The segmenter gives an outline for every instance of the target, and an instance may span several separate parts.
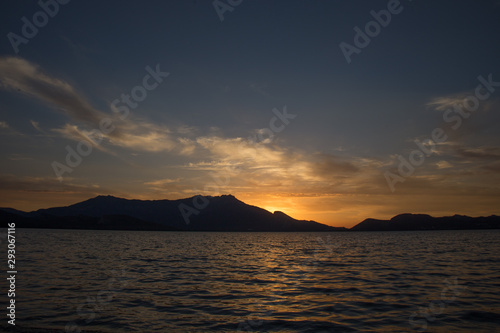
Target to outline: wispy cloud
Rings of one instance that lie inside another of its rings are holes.
[[[447,161],[443,160],[436,162],[436,167],[437,165],[438,169],[443,169],[450,168],[453,166]]]
[[[461,93],[451,94],[446,96],[442,96],[434,98],[429,102],[427,103],[427,107],[433,108],[437,111],[445,111],[449,109],[455,110],[453,109],[457,106],[463,108],[465,102],[467,102],[467,98],[471,96],[475,96],[475,91],[466,91]],[[481,100],[479,109],[485,111],[489,110],[494,103],[492,99],[490,100]]]
[[[47,133],[40,128],[42,127],[40,127],[38,122],[33,120],[30,120],[30,122],[33,127],[34,128],[38,131],[43,134],[45,134]]]
[[[5,121],[0,121],[0,126],[1,134],[6,135],[11,135],[24,136],[24,135],[13,128]]]
[[[80,192],[85,189],[86,191],[90,190],[91,193],[97,193],[96,190],[99,189],[99,185],[95,184],[80,184],[70,181],[63,183],[59,182],[56,177],[41,177],[17,176],[10,174],[0,174],[0,187],[2,191],[7,190],[12,190],[18,192]]]
[[[446,96],[438,97],[431,100],[427,105],[428,106],[438,111],[444,111],[457,105],[462,105],[464,101],[465,98],[469,95],[471,95],[471,93],[460,93],[462,94],[457,94]]]
[[[0,58],[0,83],[3,88],[15,91],[44,102],[73,119],[76,119],[96,126],[101,119],[105,117],[105,114],[95,109],[68,83],[64,81],[50,76],[42,72],[39,67],[21,58],[8,57],[6,58]]]
[[[139,151],[157,152],[162,151],[172,151],[176,146],[175,137],[172,136],[170,130],[166,127],[145,122],[129,122],[126,126],[127,130],[127,134],[122,136],[113,136],[109,137],[109,141],[111,144]]]
[[[167,178],[158,180],[154,181],[146,182],[143,184],[158,187],[164,186],[168,184],[177,183],[182,180],[179,178],[173,179]]]
[[[466,147],[462,145],[455,145],[454,148],[458,156],[465,159],[469,160],[490,161],[496,161],[500,160],[500,147],[487,146],[471,147]]]
[[[143,183],[150,189],[161,192],[167,192],[170,194],[175,191],[179,191],[185,189],[188,184],[184,182],[182,178],[174,178],[176,179],[168,178],[163,178],[165,179],[160,179],[152,181],[147,182]]]
[[[301,152],[293,149],[281,147],[273,144],[255,143],[243,138],[226,138],[218,136],[198,137],[197,142],[204,150],[209,152],[208,156],[211,160],[202,159],[197,163],[188,163],[185,168],[192,170],[201,170],[209,172],[220,179],[231,179],[226,186],[218,186],[223,189],[236,189],[250,191],[262,191],[266,188],[277,193],[293,193],[300,192],[307,196],[316,193],[337,193],[348,190],[349,181],[353,184],[359,179],[367,176],[366,171],[363,176],[359,171],[362,166],[369,163],[372,168],[376,165],[367,159],[345,158],[327,154]],[[211,181],[207,175],[206,183]],[[377,169],[381,166],[377,165]]]
[[[8,158],[9,160],[16,161],[20,161],[33,160],[33,158],[19,154],[15,153],[17,154],[11,154]]]
[[[37,65],[20,58],[9,57],[0,59],[0,82],[3,89],[18,92],[42,102],[68,117],[71,122],[76,122],[77,124],[67,123],[63,126],[53,131],[73,140],[90,140],[93,133],[100,128],[101,120],[107,118],[112,121],[113,130],[102,136],[102,141],[112,145],[128,148],[132,150],[153,152],[173,150],[178,145],[179,151],[185,154],[192,148],[184,146],[184,141],[175,139],[168,128],[144,121],[136,119],[132,116],[124,120],[120,119],[113,113],[96,110],[74,87],[64,80],[53,77],[45,73]],[[196,128],[183,126],[178,129],[178,133],[185,134],[194,132]],[[33,127],[41,131],[37,122],[31,121]],[[104,151],[111,151],[100,147]],[[4,126],[8,126],[5,122]]]

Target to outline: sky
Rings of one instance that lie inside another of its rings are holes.
[[[181,199],[199,194],[209,196],[232,194],[244,202],[273,211],[280,210],[295,218],[313,220],[335,226],[351,227],[368,217],[386,219],[401,213],[422,213],[438,216],[461,214],[473,216],[500,214],[500,2],[496,0],[462,1],[391,0],[387,1],[246,0],[110,1],[52,0],[30,1],[10,0],[0,2],[0,206],[28,210],[69,205],[101,194],[133,199]]]

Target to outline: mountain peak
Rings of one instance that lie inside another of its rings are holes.
[[[429,219],[433,218],[429,215],[425,214],[418,214],[406,213],[402,213],[404,214],[399,214],[395,216],[390,219],[391,222],[406,220],[420,220]]]
[[[150,223],[149,229],[155,225],[162,228],[172,228],[179,230],[216,231],[332,231],[336,228],[312,221],[304,221],[296,220],[282,212],[271,213],[261,208],[244,203],[231,194],[217,196],[202,196],[206,199],[202,200],[197,196],[174,200],[140,200],[120,198],[109,195],[99,195],[93,198],[68,206],[43,209],[30,213],[34,226],[37,222],[39,226],[54,227],[55,223],[61,228],[70,228],[75,225],[81,228],[85,227],[85,223],[89,222],[88,228],[94,228],[93,223],[97,221],[105,221],[107,216],[115,216],[112,224],[105,227],[116,228],[122,227],[126,224],[134,225]],[[124,225],[119,224],[121,218]]]
[[[99,195],[91,199],[102,199],[100,200],[114,199],[127,200],[123,198],[119,198],[111,195]]]
[[[275,211],[274,210],[273,215],[278,216],[290,218],[290,216],[289,216],[285,213],[281,211]]]
[[[239,201],[236,197],[231,194],[226,194],[228,195],[222,195],[218,196],[219,198],[230,201]]]

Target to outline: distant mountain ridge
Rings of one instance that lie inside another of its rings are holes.
[[[352,231],[398,231],[421,230],[452,230],[475,229],[500,229],[500,216],[493,215],[486,217],[472,217],[459,215],[440,217],[434,217],[424,214],[411,214],[408,213],[395,216],[389,220],[381,220],[369,218],[351,228]]]
[[[16,227],[39,228],[75,229],[120,230],[197,231],[366,231],[446,230],[465,229],[500,229],[500,217],[495,215],[484,217],[471,217],[459,215],[444,217],[434,217],[424,214],[400,214],[388,220],[382,220],[369,218],[349,229],[333,227],[313,221],[297,220],[279,211],[272,213],[259,207],[248,205],[231,195],[201,197],[201,196],[175,200],[142,200],[118,198],[113,196],[98,196],[69,206],[41,209],[31,212],[25,212],[10,208],[0,208],[0,226],[5,227],[7,222],[16,222]]]
[[[99,196],[68,206],[42,209],[28,213],[8,208],[0,208],[0,221],[18,221],[19,227],[48,228],[108,229],[137,230],[235,231],[324,231],[347,230],[343,228],[336,228],[312,221],[297,220],[281,212],[270,212],[258,207],[245,204],[231,195],[223,195],[211,197],[202,197],[198,196],[179,200],[134,200],[119,198],[111,196]],[[120,224],[120,219],[127,222]]]

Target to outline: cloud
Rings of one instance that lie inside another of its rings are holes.
[[[449,162],[442,160],[438,162],[437,161],[436,166],[439,168],[437,169],[442,169],[451,168],[452,166]]]
[[[15,153],[16,154],[11,154],[8,158],[9,160],[16,161],[30,160],[34,160],[33,158],[25,156],[24,155]]]
[[[232,191],[253,192],[266,191],[285,196],[294,194],[307,197],[318,195],[327,197],[342,194],[360,195],[377,193],[388,188],[382,171],[391,161],[355,156],[346,156],[302,151],[277,145],[271,140],[256,143],[242,137],[225,137],[221,131],[214,131],[210,134],[202,135],[200,129],[186,125],[170,128],[130,116],[125,119],[118,119],[111,109],[107,113],[94,109],[80,93],[68,83],[42,72],[39,67],[20,58],[0,58],[0,82],[3,88],[19,92],[43,102],[58,110],[69,118],[68,122],[52,131],[68,139],[76,141],[90,141],[102,151],[116,155],[110,147],[119,147],[137,152],[168,152],[189,158],[188,162],[178,167],[180,171],[200,171],[181,182],[176,178],[164,178],[143,183],[154,191],[185,193],[196,185],[213,182],[217,176],[219,191]],[[418,174],[411,177],[398,189],[398,193],[419,193],[430,188],[448,189],[459,174],[451,172],[468,161],[485,162],[472,166],[477,169],[489,167],[491,173],[498,168],[491,163],[500,157],[500,149],[484,146],[473,148],[458,145],[449,141],[436,147],[440,160],[421,167]],[[436,98],[428,104],[440,111],[464,101],[465,94]],[[112,130],[106,134],[98,133],[99,123],[104,118],[110,118]],[[32,178],[28,183],[37,188],[41,183]],[[37,121],[30,120],[35,129],[42,131]],[[6,122],[0,122],[0,128],[10,128]],[[465,171],[474,173],[470,170],[461,170],[463,176]],[[253,89],[262,88],[254,84]],[[443,175],[445,170],[451,175]]]
[[[217,160],[213,160],[211,161],[189,162],[189,163],[183,166],[183,168],[186,168],[191,170],[195,170],[212,171],[217,170],[221,168],[236,168],[242,165],[242,163],[235,162],[230,160],[226,161]]]
[[[270,165],[280,161],[283,157],[284,152],[280,149],[276,148],[263,144],[255,144],[240,137],[236,138],[226,138],[214,136],[210,137],[199,137],[196,141],[199,145],[212,153],[215,157],[244,161],[253,161],[253,163],[263,166],[266,165]]]
[[[166,127],[144,122],[130,122],[127,127],[127,134],[119,137],[109,137],[109,142],[114,145],[123,147],[139,151],[157,152],[162,151],[170,151],[176,148],[176,143],[175,138],[170,135],[170,130]]]
[[[318,154],[316,160],[314,164],[314,172],[319,175],[326,176],[340,174],[350,174],[359,171],[359,168],[355,166],[352,162],[343,161],[338,157],[332,155],[322,154]]]
[[[307,156],[302,153],[278,147],[269,141],[256,143],[240,137],[226,138],[221,135],[199,136],[198,128],[187,126],[180,126],[175,130],[142,120],[134,119],[132,115],[125,119],[119,119],[114,115],[109,115],[93,108],[87,100],[68,83],[60,79],[52,77],[42,71],[38,66],[20,58],[0,58],[0,69],[2,88],[17,91],[43,102],[65,114],[71,121],[80,123],[74,124],[69,122],[52,131],[68,139],[76,141],[90,141],[102,151],[112,153],[106,146],[116,146],[136,151],[155,152],[170,152],[184,156],[203,156],[210,161],[235,165],[246,170],[246,176],[253,178],[247,183],[278,184],[292,187],[294,182],[315,182],[346,174],[353,174],[358,168],[351,163],[332,156],[325,155]],[[110,117],[112,130],[104,135],[98,131],[100,120]],[[265,86],[252,84],[251,88],[260,93]],[[33,127],[41,132],[38,122],[31,121]],[[274,179],[272,183],[265,179]]]
[[[73,119],[76,119],[97,126],[100,120],[106,115],[95,109],[68,83],[62,80],[51,77],[43,73],[39,67],[21,58],[8,57],[6,58],[0,58],[0,83],[2,88],[19,92],[43,102],[54,108]]]
[[[46,132],[41,129],[38,122],[33,120],[30,120],[30,122],[33,127],[34,128],[38,131],[43,134],[46,134]]]
[[[56,129],[52,129],[53,132],[57,133],[66,138],[72,140],[77,141],[81,141],[90,143],[94,147],[101,151],[109,153],[115,155],[113,152],[107,149],[101,144],[105,137],[99,132],[94,130],[90,131],[85,130],[78,127],[79,126],[69,124],[65,124],[62,128]]]
[[[442,143],[436,144],[434,155],[439,156],[441,160],[440,163],[452,160],[458,163],[478,164],[487,163],[500,160],[500,146],[489,146],[485,145],[473,147],[457,141],[447,141]]]
[[[196,142],[193,141],[193,140],[186,138],[179,138],[177,139],[179,143],[181,148],[180,147],[179,154],[182,155],[187,155],[185,156],[191,155],[195,152],[196,146]]]
[[[171,129],[151,123],[135,119],[131,116],[126,119],[119,119],[116,114],[108,114],[93,108],[87,100],[73,87],[68,83],[60,79],[52,77],[42,71],[38,66],[20,58],[9,57],[0,59],[0,83],[2,88],[18,92],[45,103],[65,115],[73,122],[79,122],[79,124],[66,123],[63,127],[52,130],[62,136],[76,141],[85,140],[93,142],[99,141],[98,148],[109,153],[111,151],[102,147],[102,142],[138,151],[158,152],[163,151],[171,151],[177,147],[182,154],[189,154],[193,149],[192,145],[183,140],[179,140],[171,135]],[[102,119],[109,119],[111,124],[112,128],[107,134],[96,137]],[[184,135],[196,132],[194,127],[181,126],[177,132]],[[43,133],[37,122],[31,121],[32,126]],[[7,124],[2,121],[3,127],[7,128]]]
[[[2,191],[31,192],[79,192],[91,190],[92,194],[100,187],[95,184],[78,184],[70,181],[63,183],[59,182],[56,177],[40,177],[18,176],[10,174],[0,174],[0,187]]]
[[[462,108],[467,102],[467,98],[472,96],[473,98],[476,94],[476,91],[467,91],[462,93],[452,94],[447,96],[443,96],[432,99],[426,106],[433,108],[437,111],[445,111],[449,109],[454,109],[458,106]],[[488,111],[494,104],[493,100],[492,99],[488,100],[479,100],[479,109],[484,111]]]
[[[4,121],[0,121],[0,130],[3,130],[1,134],[4,135],[14,135],[23,136],[25,135],[21,133],[11,127],[8,123]]]
[[[493,163],[483,166],[483,169],[491,173],[500,174],[500,162],[493,162]]]
[[[477,147],[473,148],[469,147],[466,147],[462,145],[456,145],[454,148],[458,156],[462,158],[470,160],[491,161],[496,161],[500,160],[500,147],[484,146]]]
[[[178,127],[176,131],[178,134],[185,135],[194,135],[199,132],[199,129],[197,127],[191,126],[183,125],[179,127]]]
[[[444,111],[457,105],[461,105],[464,103],[464,99],[471,94],[463,93],[462,94],[458,94],[447,96],[434,98],[426,105],[430,107],[431,107],[438,111]]]
[[[170,198],[175,199],[182,198],[201,193],[196,188],[195,184],[193,184],[192,179],[175,178],[165,178],[146,182],[144,184],[148,190],[153,192],[156,199],[158,196]]]
[[[166,179],[155,180],[157,181],[146,182],[143,184],[147,185],[151,185],[157,187],[159,187],[164,186],[168,184],[180,182],[181,178],[172,179],[168,178],[164,178]]]
[[[372,190],[380,184],[370,186],[366,184],[366,178],[376,179],[374,170],[379,170],[383,163],[371,159],[355,158],[345,158],[328,154],[309,153],[265,143],[255,143],[250,140],[241,138],[225,138],[220,136],[198,137],[197,142],[208,154],[208,159],[203,159],[196,163],[191,162],[184,166],[185,169],[203,171],[207,172],[205,183],[214,182],[210,179],[216,177],[221,181],[217,182],[220,191],[245,191],[253,192],[272,191],[277,194],[301,193],[305,196],[321,194],[345,193],[355,191]],[[207,193],[207,195],[215,195],[218,193]],[[363,174],[359,171],[365,167]]]

